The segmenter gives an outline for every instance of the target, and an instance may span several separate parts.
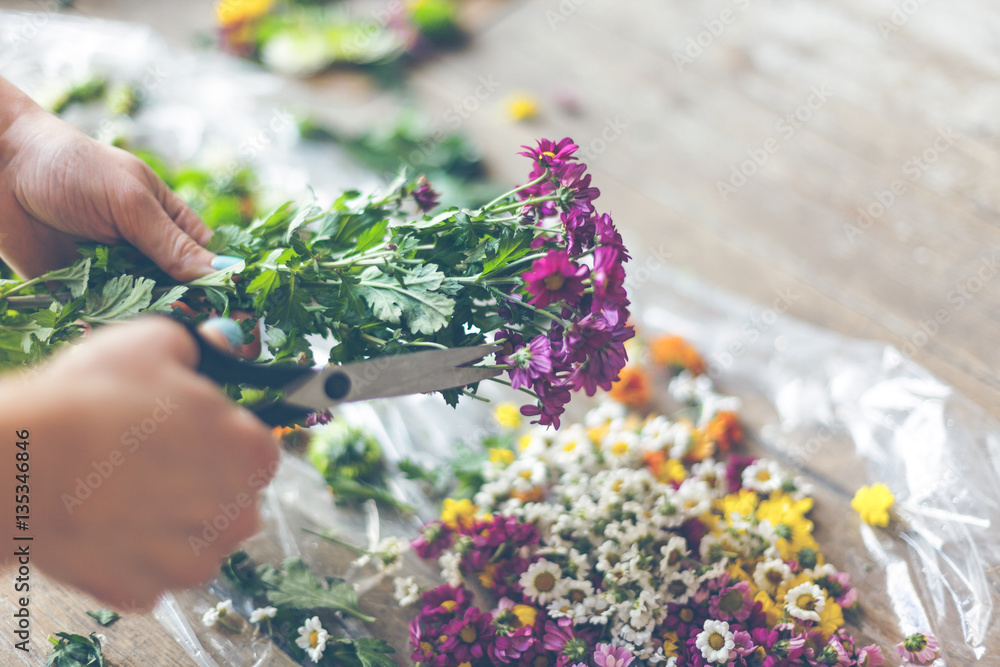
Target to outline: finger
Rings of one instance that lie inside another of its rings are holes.
[[[167,186],[149,167],[147,173],[147,179],[157,199],[167,214],[177,225],[184,232],[202,246],[207,244],[212,235],[212,231],[183,199]]]
[[[230,318],[216,317],[205,322],[199,326],[199,331],[205,339],[223,351],[231,353],[246,342],[246,338],[239,324]]]
[[[128,212],[130,218],[125,225],[121,225],[123,236],[167,273],[177,280],[184,282],[198,278],[213,272],[211,262],[216,256],[204,248],[177,225],[151,193],[147,193],[137,198],[135,209]]]

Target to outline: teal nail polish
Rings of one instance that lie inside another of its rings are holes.
[[[240,257],[224,255],[218,255],[212,260],[211,265],[213,269],[220,270],[227,269],[240,262],[243,261]]]
[[[217,317],[207,320],[203,326],[215,328],[223,334],[234,348],[244,345],[247,341],[245,335],[237,322],[228,318]]]

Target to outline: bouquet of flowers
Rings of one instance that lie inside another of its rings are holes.
[[[513,430],[491,443],[481,485],[472,499],[445,501],[441,519],[427,524],[413,546],[420,557],[438,560],[445,584],[421,592],[412,580],[397,580],[399,598],[421,604],[410,625],[411,659],[420,665],[451,667],[501,664],[616,667],[663,664],[673,667],[774,667],[790,665],[880,666],[884,661],[879,646],[858,644],[844,625],[858,610],[858,594],[848,575],[826,561],[812,534],[810,489],[774,462],[732,454],[719,461],[742,436],[736,413],[739,400],[716,393],[697,354],[679,338],[666,338],[652,345],[652,358],[679,371],[669,382],[669,393],[683,408],[671,418],[653,413],[641,418],[620,403],[605,401],[582,420],[555,433],[534,427],[522,433]],[[649,371],[631,365],[612,394],[635,402],[649,382]]]
[[[388,64],[407,54],[415,55],[437,45],[446,46],[461,41],[462,33],[457,21],[458,6],[455,0],[410,0],[387,7],[365,19],[353,18],[344,8],[328,7],[334,3],[302,0],[278,3],[267,0],[221,0],[217,5],[217,20],[222,47],[235,54],[258,60],[266,66],[283,74],[302,76],[315,74],[334,65],[373,66]]]
[[[343,363],[420,349],[475,345],[491,340],[504,345],[495,362],[509,373],[509,384],[530,394],[535,401],[521,409],[540,423],[557,425],[572,390],[609,388],[626,362],[624,341],[631,337],[623,265],[629,258],[611,218],[596,211],[593,202],[599,195],[569,138],[556,142],[543,140],[523,153],[533,161],[529,181],[476,210],[440,209],[436,192],[425,178],[402,175],[384,192],[365,196],[355,191],[344,192],[329,208],[288,203],[250,223],[218,225],[208,249],[238,256],[241,260],[228,269],[185,284],[177,284],[129,246],[86,245],[77,264],[26,281],[0,280],[0,366],[31,363],[83,332],[86,324],[98,325],[148,312],[185,313],[196,320],[210,313],[245,313],[245,333],[266,342],[265,360],[312,363],[310,334],[333,339],[330,362]],[[449,403],[456,404],[462,389],[442,392]],[[234,397],[260,400],[261,395],[234,389]]]

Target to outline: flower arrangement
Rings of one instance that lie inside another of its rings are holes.
[[[572,391],[609,388],[626,362],[624,342],[632,336],[623,267],[629,256],[609,215],[596,212],[593,202],[599,195],[569,138],[556,142],[542,140],[522,153],[533,161],[529,181],[475,210],[439,207],[437,195],[425,178],[401,176],[384,192],[365,196],[355,191],[345,192],[328,210],[312,204],[296,207],[289,203],[247,224],[226,224],[216,227],[208,249],[241,257],[233,267],[185,284],[175,283],[129,246],[82,245],[83,258],[73,265],[30,280],[0,280],[1,366],[34,362],[83,332],[82,323],[99,325],[149,312],[183,311],[196,319],[215,313],[247,312],[243,327],[249,337],[267,342],[267,360],[311,363],[309,334],[333,338],[330,362],[343,363],[430,347],[455,347],[495,341],[504,345],[496,364],[508,371],[510,384],[529,393],[535,401],[521,409],[542,424],[557,425]],[[234,396],[254,401],[268,398],[259,392],[234,390]],[[451,405],[470,389],[441,392]]]
[[[672,371],[668,393],[683,407],[671,418],[653,413],[643,417],[610,400],[559,432],[513,429],[491,443],[480,486],[471,499],[445,501],[441,519],[427,524],[412,547],[421,557],[438,561],[445,584],[422,592],[411,582],[396,582],[400,596],[421,606],[410,624],[411,659],[420,665],[450,667],[500,664],[615,667],[663,664],[672,667],[780,667],[790,665],[883,665],[881,648],[857,643],[844,624],[858,608],[858,594],[848,575],[827,562],[812,535],[809,488],[774,462],[731,454],[723,461],[712,457],[739,442],[738,400],[716,393],[697,354],[681,339],[663,338],[650,345],[651,357]],[[660,370],[630,366],[621,383],[651,382]],[[905,649],[916,656],[930,644],[913,639]],[[610,393],[631,400],[642,392],[616,390]]]
[[[353,18],[343,7],[331,7],[332,2],[296,1],[275,3],[270,0],[220,0],[215,8],[221,46],[227,51],[262,62],[265,66],[285,74],[304,76],[315,74],[335,65],[372,66],[385,65],[408,55],[415,57],[435,46],[448,46],[461,41],[463,34],[457,20],[458,6],[455,0],[409,0],[386,8],[365,19]]]

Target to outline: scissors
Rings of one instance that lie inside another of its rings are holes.
[[[320,368],[243,362],[220,350],[210,343],[192,326],[190,330],[198,343],[200,360],[197,371],[220,384],[233,383],[280,390],[284,394],[282,400],[251,410],[269,426],[283,426],[302,419],[311,413],[323,411],[342,403],[428,392],[464,386],[501,375],[502,369],[479,367],[469,365],[503,349],[499,344],[424,351],[384,357],[342,365],[330,365]]]

